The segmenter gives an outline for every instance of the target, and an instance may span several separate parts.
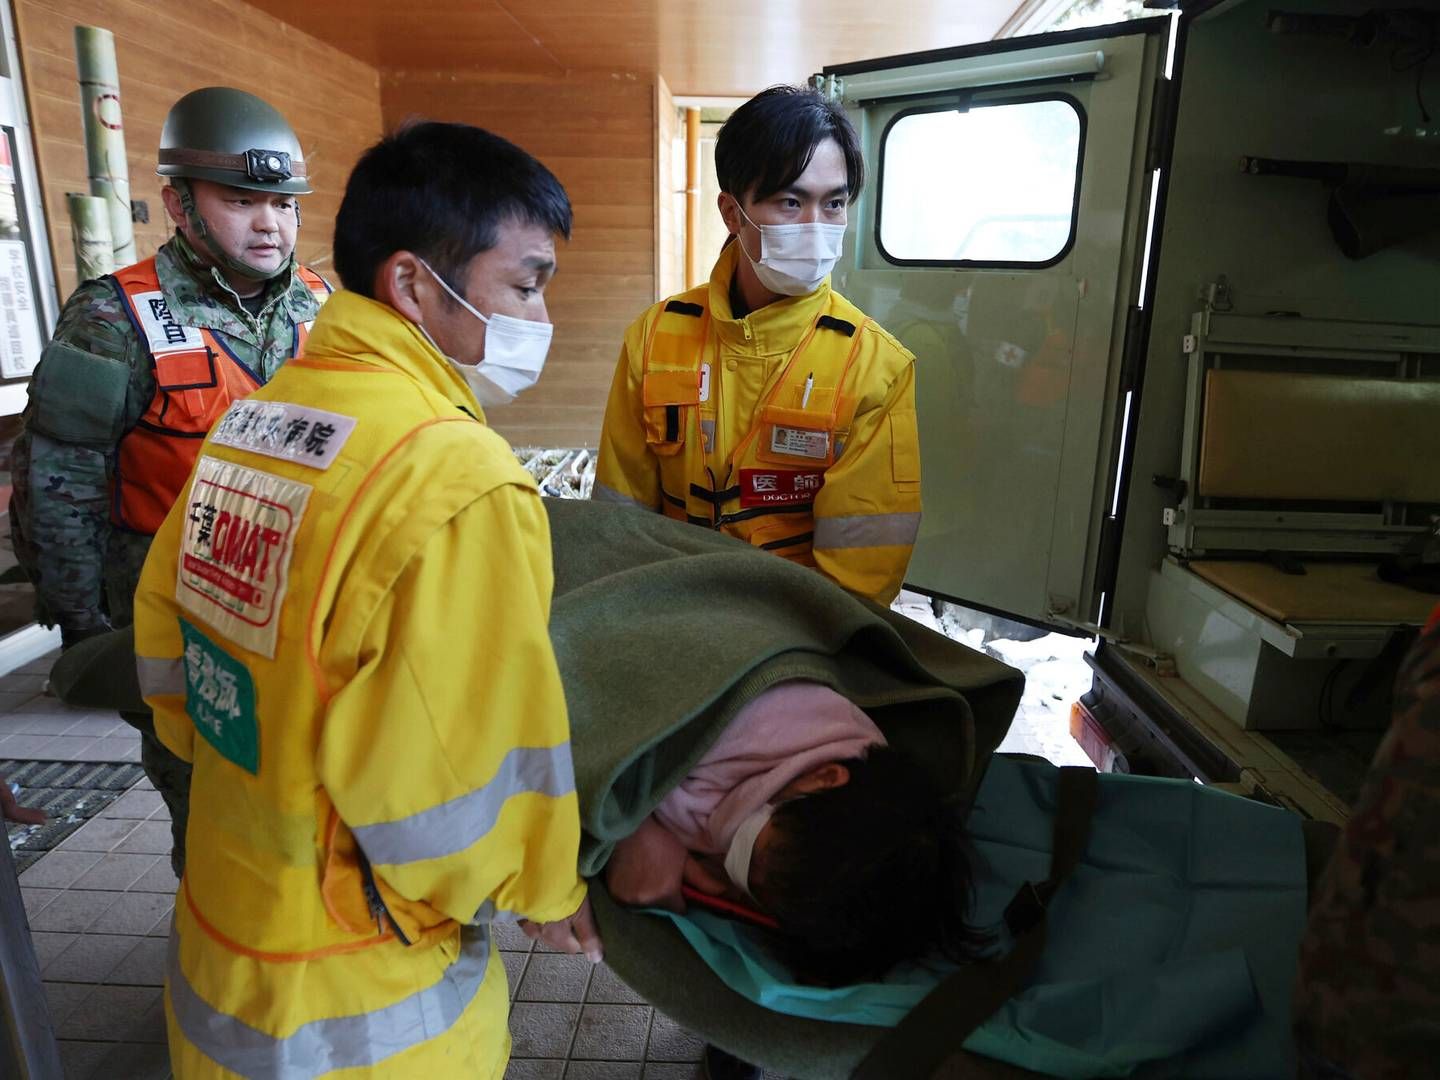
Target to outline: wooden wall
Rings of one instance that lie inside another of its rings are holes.
[[[164,117],[175,100],[191,90],[210,85],[231,85],[257,94],[279,109],[296,129],[308,163],[315,193],[304,199],[299,255],[327,275],[333,222],[349,171],[360,153],[382,132],[379,77],[375,69],[239,0],[191,0],[184,6],[133,0],[14,0],[17,34],[62,301],[77,283],[65,193],[89,190],[73,44],[75,24],[101,25],[115,34],[133,199],[149,202],[150,224],[136,226],[137,254],[151,256],[171,232],[161,201],[154,161]]]
[[[656,196],[657,295],[665,296],[684,291],[688,285],[685,280],[686,146],[683,113],[676,106],[668,86],[661,77],[656,84],[657,141],[656,148],[657,179]]]
[[[684,237],[669,235],[657,212],[661,185],[657,124],[673,114],[668,91],[654,76],[582,76],[496,80],[447,72],[379,71],[239,0],[196,0],[186,9],[136,0],[14,0],[24,74],[62,300],[75,286],[74,258],[64,194],[88,188],[72,37],[75,23],[105,26],[116,34],[133,198],[149,202],[150,224],[136,226],[137,251],[147,257],[169,236],[153,161],[164,116],[175,99],[192,89],[221,82],[257,93],[282,111],[296,128],[311,166],[316,194],[305,198],[300,257],[327,273],[333,218],[356,156],[387,129],[414,116],[476,123],[515,141],[542,159],[566,186],[575,209],[575,234],[559,255],[560,272],[549,293],[556,334],[542,383],[511,406],[490,411],[491,423],[515,445],[596,445],[623,331],[656,297],[663,279],[675,279],[672,253]]]
[[[653,79],[617,77],[497,82],[458,74],[385,73],[382,96],[385,121],[389,127],[412,117],[473,123],[510,139],[536,155],[564,183],[574,207],[575,223],[571,241],[558,252],[559,272],[546,294],[556,333],[541,383],[510,406],[486,410],[490,423],[514,445],[597,446],[607,394],[625,329],[656,298],[657,260],[656,84]]]

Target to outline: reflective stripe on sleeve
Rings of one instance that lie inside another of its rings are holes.
[[[136,656],[136,668],[140,690],[144,696],[173,694],[177,695],[185,693],[186,685],[183,660],[178,658],[169,660]]]
[[[575,790],[570,743],[550,747],[517,747],[510,750],[492,779],[480,788],[405,818],[363,826],[352,826],[352,832],[372,865],[398,865],[447,856],[463,851],[484,837],[495,824],[506,801],[517,794],[536,793],[558,798]]]
[[[632,497],[622,493],[601,483],[597,482],[593,484],[591,498],[595,501],[601,501],[633,506],[649,511],[654,512],[655,508],[647,505]]]
[[[436,983],[388,1006],[365,1013],[319,1019],[301,1026],[288,1037],[273,1036],[209,1005],[188,982],[179,962],[179,932],[172,927],[168,963],[170,997],[176,1020],[185,1038],[220,1066],[251,1080],[276,1080],[300,1076],[317,1076],[344,1069],[369,1067],[448,1031],[471,1003],[484,981],[491,951],[488,928],[462,929],[460,955]]]
[[[480,907],[471,921],[471,925],[488,925],[495,922],[514,924],[524,917],[519,913],[496,908],[493,899],[487,899]]]
[[[921,518],[921,512],[899,513],[826,518],[817,519],[814,531],[813,547],[819,549],[837,549],[913,545],[917,537]]]

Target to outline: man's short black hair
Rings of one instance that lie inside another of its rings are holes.
[[[375,276],[383,261],[398,250],[418,253],[448,282],[456,282],[471,259],[496,245],[500,225],[508,220],[540,226],[569,239],[573,215],[567,194],[555,176],[532,155],[499,136],[471,125],[424,121],[403,126],[366,151],[351,174],[335,223],[334,266],[345,288],[372,297]]]
[[[849,782],[781,803],[771,816],[775,833],[756,884],[756,898],[782,926],[774,943],[783,960],[802,978],[832,986],[879,979],[897,964],[937,952],[959,963],[973,960],[989,946],[992,938],[966,921],[973,902],[971,859],[963,828],[964,808],[946,798],[919,763],[891,748],[876,745],[865,757],[846,761]]]
[[[864,162],[858,135],[841,107],[814,90],[782,85],[766,89],[736,110],[726,121],[719,134],[715,151],[716,169],[720,190],[738,198],[762,199],[791,186],[808,166],[818,145],[827,139],[835,139],[845,157],[849,202],[856,200],[864,183]]]

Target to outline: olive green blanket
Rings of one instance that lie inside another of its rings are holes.
[[[662,798],[682,780],[740,709],[767,687],[803,677],[828,684],[867,710],[895,746],[913,749],[949,790],[972,795],[984,762],[1007,729],[1023,688],[1019,672],[843,590],[818,573],[713,532],[613,504],[548,500],[556,569],[551,631],[570,711],[576,775],[586,836],[580,867],[588,876],[602,868],[615,841],[629,835]]]
[[[818,573],[713,532],[612,504],[554,500],[549,506],[557,575],[550,627],[567,695],[583,826],[581,871],[597,873],[616,841],[629,834],[701,757],[740,708],[769,686],[801,676],[831,685],[867,710],[896,748],[915,752],[948,789],[967,800],[979,785],[984,764],[1010,724],[1024,687],[1021,673],[835,586]],[[669,921],[623,909],[598,887],[591,890],[610,964],[629,984],[680,1023],[734,1053],[788,1076],[846,1077],[883,1029],[779,1015],[743,999],[718,978]]]

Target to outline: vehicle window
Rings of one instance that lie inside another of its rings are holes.
[[[899,115],[881,140],[880,202],[876,236],[881,253],[892,263],[1034,266],[1053,264],[1068,251],[1074,235],[1083,133],[1083,116],[1077,103],[1067,97],[973,106],[967,110],[919,111]]]

